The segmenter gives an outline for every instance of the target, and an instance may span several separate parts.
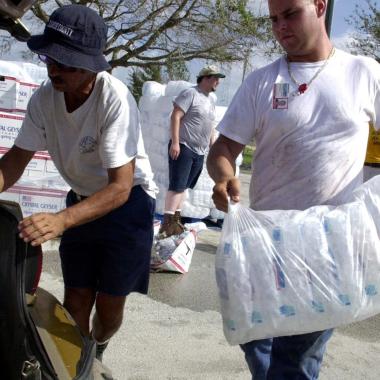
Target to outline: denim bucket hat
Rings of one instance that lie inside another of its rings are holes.
[[[32,36],[27,42],[28,47],[32,52],[49,57],[62,64],[69,66],[88,70],[96,73],[107,70],[111,68],[103,54],[107,40],[107,26],[101,17],[93,10],[82,5],[75,5],[62,6],[55,10],[51,15],[48,22],[45,27],[43,34]]]

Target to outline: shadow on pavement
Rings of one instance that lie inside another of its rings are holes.
[[[220,235],[220,230],[209,230],[200,233],[198,239],[194,252],[191,265],[188,273],[184,274],[164,273],[152,273],[150,279],[150,284],[148,296],[154,300],[167,304],[173,307],[180,307],[199,312],[208,311],[219,311],[219,302],[214,270],[215,254]]]
[[[338,328],[337,331],[342,335],[348,336],[359,340],[365,342],[378,343],[380,340],[380,328],[379,330],[380,322],[380,314],[373,317],[363,321],[359,322],[346,326]]]

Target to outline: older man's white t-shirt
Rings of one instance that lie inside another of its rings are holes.
[[[29,103],[26,116],[19,134],[15,142],[15,146],[32,151],[48,151],[59,172],[65,180],[77,194],[89,196],[107,186],[108,182],[107,169],[119,167],[135,159],[134,185],[141,185],[149,195],[154,196],[156,188],[149,161],[144,149],[139,121],[139,113],[135,100],[123,83],[106,72],[101,72],[97,76],[93,91],[85,103],[73,112],[67,112],[63,93],[55,90],[49,80],[43,83],[32,97]]]

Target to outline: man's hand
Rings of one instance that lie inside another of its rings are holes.
[[[229,197],[231,201],[238,202],[240,201],[240,183],[239,178],[233,177],[228,180],[216,183],[213,189],[213,193],[212,198],[215,204],[216,208],[222,211],[227,212],[228,208]]]
[[[175,160],[177,159],[180,153],[180,147],[179,143],[174,143],[172,142],[169,150],[169,154],[172,159]]]
[[[19,235],[25,242],[29,243],[33,246],[37,246],[62,234],[65,229],[65,225],[64,218],[62,214],[48,213],[36,213],[24,219],[19,223],[18,227],[19,231]]]

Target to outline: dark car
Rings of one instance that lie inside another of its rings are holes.
[[[110,373],[95,357],[95,345],[93,341],[82,336],[77,326],[67,311],[57,299],[47,291],[38,287],[42,266],[42,252],[40,247],[36,248],[23,242],[18,236],[18,223],[22,218],[21,209],[17,203],[0,201],[0,378],[8,380],[31,379],[35,380],[68,379],[113,379]]]
[[[0,28],[7,31],[14,37],[20,41],[27,41],[31,35],[25,25],[21,22],[20,18],[29,10],[36,0],[0,0]]]

